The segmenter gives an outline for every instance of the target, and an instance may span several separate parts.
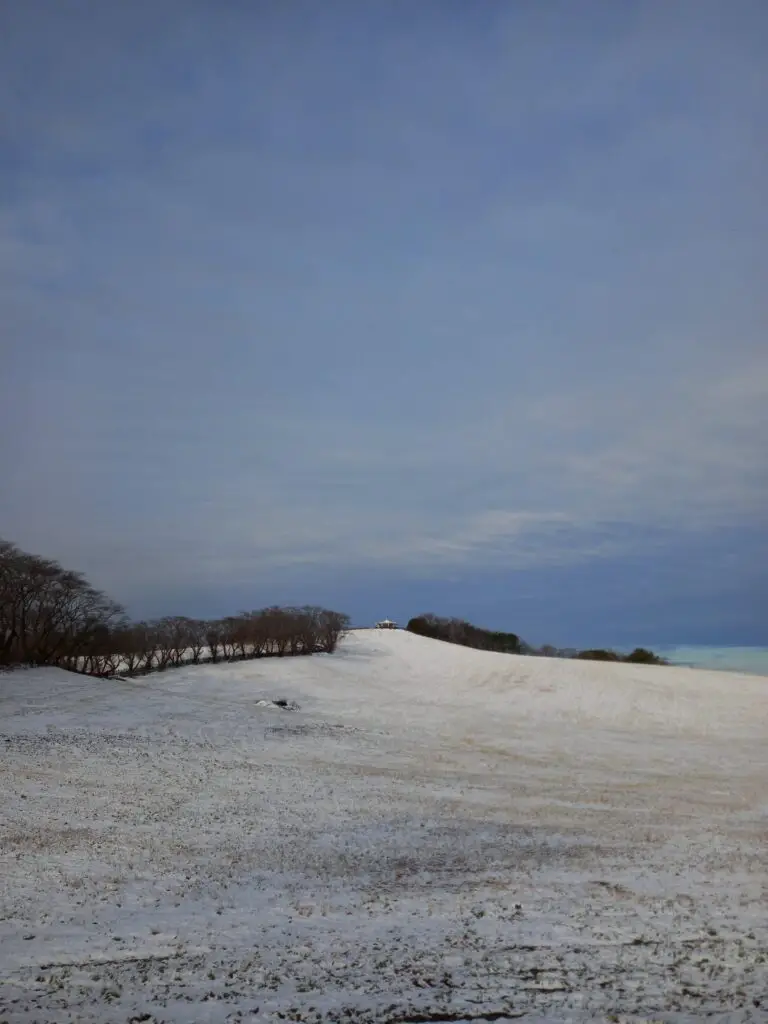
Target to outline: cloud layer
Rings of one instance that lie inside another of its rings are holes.
[[[528,572],[675,550],[689,534],[741,529],[746,540],[733,573],[748,572],[767,503],[768,369],[762,284],[766,277],[766,13],[760,3],[648,3],[638,8],[579,5],[332,5],[58,4],[55,9],[32,2],[5,12],[0,37],[0,92],[8,98],[0,128],[0,307],[5,341],[0,400],[0,533],[76,564],[139,607],[162,587],[226,590],[258,575],[265,589],[286,572],[364,574],[376,565],[408,578],[447,579],[466,570]]]

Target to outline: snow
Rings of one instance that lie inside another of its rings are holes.
[[[50,669],[0,675],[0,1021],[318,1021],[405,1022],[421,1020],[631,1021],[768,1021],[768,678],[719,672],[519,657],[466,650],[394,630],[352,632],[337,654],[188,667],[136,680],[99,680]]]

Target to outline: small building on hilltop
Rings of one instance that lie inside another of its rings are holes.
[[[384,619],[376,623],[376,628],[383,629],[398,629],[397,623],[393,621],[388,619]]]

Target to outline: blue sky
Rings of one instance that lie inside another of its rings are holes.
[[[330,603],[359,621],[432,610],[518,631],[534,643],[767,643],[768,375],[767,320],[768,10],[762,0],[607,2],[241,2],[27,2],[0,7],[0,317],[3,347],[0,387],[0,535],[81,569],[136,613],[218,614],[279,601]]]

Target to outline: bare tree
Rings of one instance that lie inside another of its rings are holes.
[[[238,631],[238,619],[234,616],[228,616],[222,620],[223,631],[222,632],[222,646],[224,657],[229,660],[235,659],[236,645],[236,639]]]
[[[185,661],[193,640],[192,620],[183,616],[169,616],[160,621],[161,630],[167,641],[169,656],[169,664],[175,667],[181,666]]]
[[[143,649],[139,626],[134,623],[113,633],[112,640],[112,646],[118,656],[119,661],[114,671],[134,677],[141,669],[143,657]]]
[[[175,639],[172,618],[163,618],[150,623],[151,628],[154,635],[155,647],[155,669],[161,672],[166,670],[173,662],[174,645]]]
[[[253,657],[261,657],[270,652],[270,636],[268,624],[268,620],[263,611],[252,611],[247,614],[248,630],[252,651]]]
[[[138,661],[136,672],[145,674],[151,672],[155,666],[155,658],[158,646],[158,638],[156,630],[150,622],[141,621],[132,626],[138,655]]]
[[[267,631],[269,636],[270,652],[279,656],[283,656],[289,648],[292,630],[292,624],[286,610],[279,607],[274,606],[264,610],[263,614]]]
[[[78,658],[86,657],[95,643],[103,640],[103,633],[122,625],[125,621],[122,609],[103,594],[88,584],[82,574],[65,570],[56,562],[25,553],[12,544],[0,540],[0,660],[6,664],[62,664],[76,666]]]
[[[10,542],[0,540],[0,664],[55,665],[99,676],[145,673],[199,662],[207,645],[211,660],[309,654],[319,651],[334,652],[350,621],[347,616],[318,607],[284,608],[275,606],[209,622],[181,616],[168,616],[152,622],[129,623],[121,607],[89,584],[81,573],[63,569],[58,562],[26,553]]]
[[[320,650],[326,653],[334,653],[343,637],[348,632],[350,624],[350,616],[329,610],[322,609],[318,617],[318,641]]]
[[[189,647],[191,658],[193,664],[199,664],[202,652],[204,650],[206,641],[206,629],[207,625],[204,621],[196,619],[188,619],[188,631]]]
[[[241,612],[240,614],[227,620],[229,625],[229,633],[232,650],[232,658],[238,657],[244,660],[248,655],[249,650],[252,646],[251,641],[251,625],[246,612]]]
[[[220,620],[212,620],[205,623],[205,639],[210,652],[210,658],[213,663],[217,662],[219,658],[219,652],[224,653],[224,623]]]

